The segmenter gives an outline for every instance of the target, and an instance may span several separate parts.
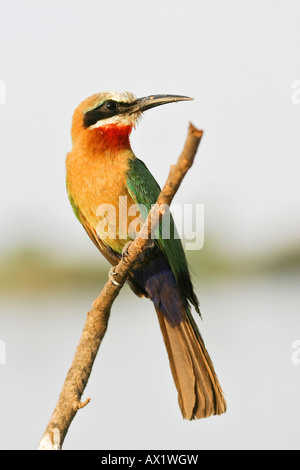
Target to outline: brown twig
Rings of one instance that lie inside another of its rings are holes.
[[[88,314],[81,337],[74,356],[73,361],[64,383],[56,406],[39,445],[39,450],[57,450],[61,449],[63,442],[72,421],[78,410],[89,403],[90,397],[82,403],[81,398],[89,379],[94,361],[103,338],[106,332],[112,304],[119,293],[127,278],[130,271],[138,260],[142,252],[151,241],[151,232],[158,222],[160,216],[164,212],[163,205],[169,206],[185,175],[193,163],[203,132],[190,124],[186,141],[182,152],[176,164],[171,167],[167,181],[160,194],[156,203],[151,210],[138,236],[129,246],[126,262],[122,259],[115,269],[118,286],[108,281],[97,299],[93,303],[92,308]]]

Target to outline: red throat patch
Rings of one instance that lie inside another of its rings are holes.
[[[90,130],[88,131],[91,137],[100,144],[102,148],[108,148],[111,150],[122,148],[130,148],[129,136],[132,130],[132,126],[128,125],[120,125],[108,124],[108,125]]]

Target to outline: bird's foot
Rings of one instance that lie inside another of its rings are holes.
[[[112,267],[109,271],[109,276],[108,274],[109,279],[113,285],[117,286],[121,286],[121,284],[115,280],[114,275],[115,277],[118,273],[115,272],[115,267]]]
[[[131,246],[132,241],[130,241],[126,243],[122,251],[122,258],[125,264],[126,262],[127,264],[127,260],[129,255],[128,251],[130,244]]]
[[[153,240],[152,239],[146,249],[143,250],[138,259],[137,265],[138,264],[142,264],[146,262],[153,254],[156,247],[156,246]]]

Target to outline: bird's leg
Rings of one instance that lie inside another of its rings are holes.
[[[158,250],[153,240],[151,240],[151,241],[147,247],[147,248],[143,250],[138,259],[135,265],[135,266],[144,264],[146,262],[155,254],[156,249]]]
[[[109,276],[108,274],[109,279],[112,283],[113,285],[117,286],[121,286],[121,284],[114,279],[114,275],[115,277],[118,273],[115,272],[115,267],[112,267],[109,271]]]
[[[138,260],[137,264],[141,264],[147,260],[152,251],[155,247],[155,244],[152,240],[148,248],[144,251],[142,253],[139,260]],[[115,272],[115,267],[113,267],[109,270],[109,274],[108,276],[113,285],[117,286],[121,286],[121,284],[117,281],[116,281],[115,277],[118,273]],[[129,255],[128,251],[129,247],[132,242],[133,241],[128,241],[130,242],[127,242],[122,251],[122,255],[121,255],[124,262],[125,264],[127,261],[127,259]]]
[[[127,261],[127,259],[129,255],[128,251],[130,244],[131,246],[132,241],[130,241],[126,243],[122,251],[122,258],[125,264]]]
[[[155,246],[155,244],[152,240],[147,248],[147,249],[142,252],[138,261],[137,264],[144,262],[149,256],[149,255]],[[127,242],[122,251],[122,258],[125,263],[127,262],[127,259],[129,255],[128,251],[130,244],[131,246],[132,241],[128,241],[130,242]]]

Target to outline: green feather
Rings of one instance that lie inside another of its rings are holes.
[[[68,181],[66,178],[66,184],[68,197],[72,208],[75,215],[81,224],[80,214],[80,211],[77,205],[76,205],[74,200],[69,189],[68,185]]]
[[[144,163],[140,160],[134,157],[130,162],[128,171],[126,177],[127,188],[132,198],[136,204],[142,204],[141,211],[141,215],[144,220],[146,219],[148,211],[151,209],[151,205],[155,204],[160,193],[160,188],[157,182]],[[159,228],[156,234],[157,237],[155,241],[167,258],[177,281],[184,275],[189,276],[188,265],[181,241],[178,236],[172,215],[170,213],[170,238],[163,238],[162,229],[162,223],[160,223]]]

